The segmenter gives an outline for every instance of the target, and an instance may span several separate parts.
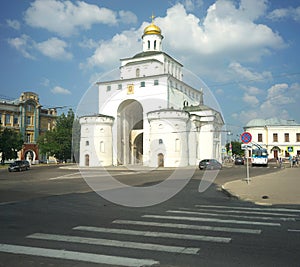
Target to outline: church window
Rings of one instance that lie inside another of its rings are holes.
[[[89,146],[89,141],[86,141],[86,146]]]
[[[122,84],[118,84],[118,90],[121,90],[122,88]]]
[[[111,85],[107,85],[107,90],[105,91],[111,91]]]
[[[101,141],[100,144],[100,152],[104,153],[105,151],[105,145],[103,141]]]
[[[154,42],[154,50],[156,50],[156,39]]]
[[[163,140],[161,139],[159,139],[159,144],[163,144]]]
[[[148,39],[148,49],[150,49],[150,41]]]
[[[140,84],[141,87],[145,87],[145,81],[142,81]]]
[[[179,152],[180,150],[180,141],[177,137],[177,139],[175,139],[175,152]]]
[[[154,80],[154,85],[159,85],[159,81],[158,80]]]
[[[140,69],[138,67],[136,70],[136,77],[139,77],[140,75]]]

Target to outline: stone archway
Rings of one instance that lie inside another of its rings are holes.
[[[118,164],[123,165],[132,164],[136,164],[136,156],[134,149],[136,150],[136,153],[143,153],[143,137],[136,140],[138,143],[134,143],[138,135],[143,132],[143,107],[138,101],[131,99],[123,101],[119,106],[117,113],[117,146]],[[138,158],[143,158],[140,154]],[[138,144],[138,147],[135,145]]]

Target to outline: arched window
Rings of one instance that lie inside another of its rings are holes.
[[[138,67],[136,70],[136,77],[139,77],[140,75],[140,69]]]
[[[154,42],[154,50],[156,50],[156,39]]]
[[[148,49],[150,49],[150,41],[148,39]]]
[[[87,153],[85,156],[85,166],[89,166],[89,156]]]

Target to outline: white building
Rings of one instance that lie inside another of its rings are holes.
[[[152,23],[144,29],[144,33],[142,37],[143,51],[130,58],[121,59],[120,76],[119,80],[103,81],[97,83],[99,99],[99,115],[80,117],[81,131],[80,154],[79,166],[99,166],[140,164],[145,166],[158,167],[196,166],[201,159],[210,158],[221,159],[221,131],[224,124],[221,113],[203,104],[203,93],[201,88],[194,88],[183,82],[182,64],[161,50],[163,37],[160,28]]]
[[[289,157],[289,155],[295,156],[300,154],[300,125],[294,121],[290,120],[282,120],[275,118],[265,120],[263,119],[255,119],[248,122],[244,129],[246,131],[251,133],[252,137],[252,141],[260,145],[268,150],[269,159],[283,157]]]

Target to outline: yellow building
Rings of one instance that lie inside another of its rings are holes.
[[[39,98],[37,94],[33,92],[25,92],[21,94],[20,98],[15,100],[11,101],[0,99],[0,124],[1,128],[8,128],[13,129],[21,133],[24,139],[24,145],[22,149],[19,154],[20,159],[25,159],[30,160],[33,164],[37,163],[41,160],[41,156],[38,149],[37,142],[39,135],[41,135],[45,132],[54,128],[57,116],[57,112],[55,108],[46,109],[42,108],[42,106],[39,101]]]

